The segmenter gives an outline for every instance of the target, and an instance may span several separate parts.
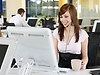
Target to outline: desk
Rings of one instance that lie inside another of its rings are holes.
[[[84,29],[85,28],[87,29],[85,30],[89,32],[89,29],[93,27],[93,25],[80,25],[80,28]]]
[[[89,72],[92,70],[98,70],[96,69],[87,69],[85,70],[76,71],[70,70],[66,73],[61,72],[57,73],[53,72],[31,72],[33,73],[29,75],[91,75]],[[19,74],[15,74],[13,73],[11,74],[11,73],[9,74],[7,75],[17,75]],[[100,68],[98,68],[99,69],[100,71]]]
[[[91,75],[89,72],[92,70],[98,70],[96,69],[85,69],[87,70],[74,71],[71,70],[66,73],[63,73],[61,72],[57,74],[48,72],[33,73],[32,75]]]

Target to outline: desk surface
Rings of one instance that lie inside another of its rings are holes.
[[[38,73],[40,72],[31,74],[34,75],[91,75],[89,72],[92,70],[98,70],[96,69],[85,69],[87,70],[74,71],[71,70],[66,73],[61,72],[57,74],[55,73],[46,72],[42,72]]]
[[[31,72],[33,73],[29,75],[91,75],[89,72],[92,70],[100,70],[100,68],[96,69],[89,69],[77,71],[69,70],[69,71],[65,73],[66,72],[58,72],[60,73],[52,72],[41,72],[43,71],[39,72]],[[15,74],[13,73],[11,74],[12,73],[8,74],[9,75],[18,75],[20,74]]]

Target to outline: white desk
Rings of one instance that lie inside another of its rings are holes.
[[[85,69],[87,70],[83,70],[77,71],[69,70],[69,71],[65,73],[61,72],[57,73],[53,72],[31,72],[33,73],[29,75],[91,75],[89,72],[92,70],[98,70],[96,69]],[[19,74],[15,74],[13,73],[11,74],[11,73],[9,74],[7,75],[17,75]],[[100,68],[98,68],[99,69],[100,71]]]
[[[61,72],[57,74],[48,72],[43,73],[45,72],[35,73],[31,74],[34,75],[92,75],[89,73],[91,69],[87,69],[87,70],[75,71],[71,71],[73,70],[66,72],[68,73],[65,73]]]

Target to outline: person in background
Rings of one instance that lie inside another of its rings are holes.
[[[81,65],[81,69],[85,69],[88,61],[88,55],[87,51],[88,47],[88,37],[89,37],[86,31],[82,29],[80,29],[80,28],[77,17],[77,11],[75,7],[71,4],[65,4],[60,8],[58,16],[58,21],[59,25],[58,28],[55,29],[53,33],[54,43],[55,48],[56,52],[56,57],[57,55],[58,63],[59,67],[67,68],[71,68],[71,59],[80,59],[82,60]],[[58,54],[59,54],[59,58],[58,58]]]
[[[25,12],[26,11],[22,8],[19,8],[17,12],[17,15],[13,16],[9,21],[9,23],[14,23],[16,25],[14,26],[25,27],[30,27],[26,22],[23,17],[23,16]]]
[[[4,22],[2,12],[0,12],[0,26],[2,26]]]

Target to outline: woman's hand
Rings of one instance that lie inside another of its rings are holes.
[[[81,65],[81,69],[86,69],[86,67],[88,60],[86,59],[82,59]]]

